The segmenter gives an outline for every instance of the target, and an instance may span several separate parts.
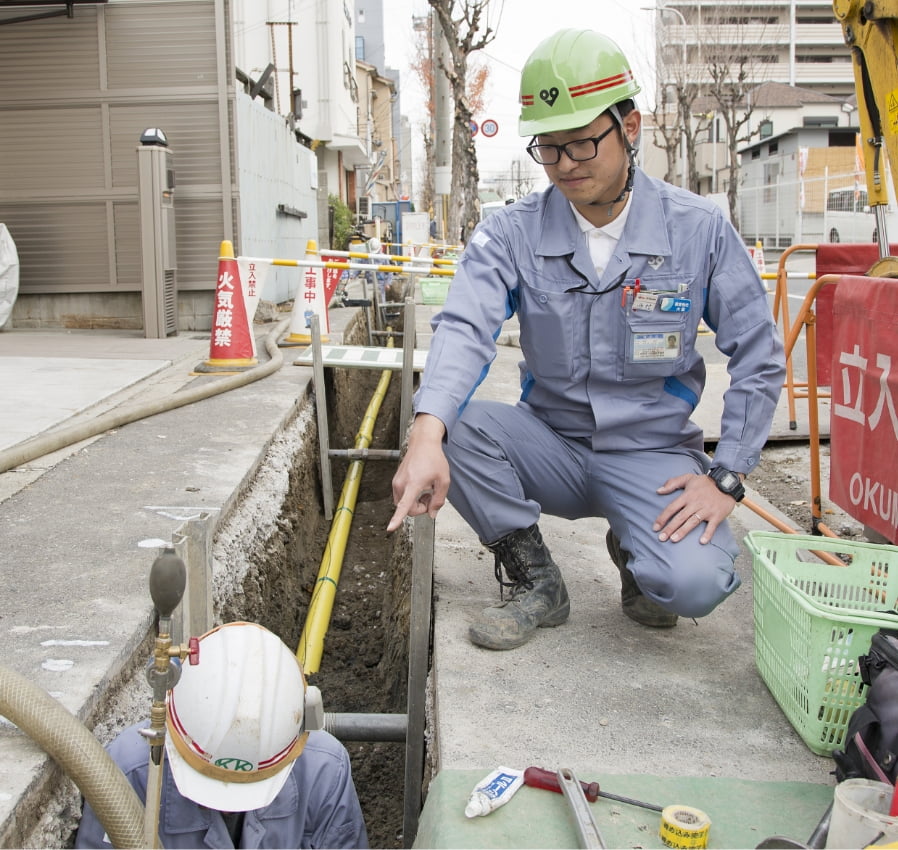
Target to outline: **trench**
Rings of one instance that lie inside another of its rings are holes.
[[[308,680],[322,690],[325,712],[405,714],[407,707],[408,646],[411,557],[411,538],[406,529],[388,536],[384,529],[393,510],[390,482],[397,466],[394,460],[368,460],[365,464],[320,667]],[[278,532],[266,542],[264,557],[247,572],[237,593],[220,607],[222,621],[242,618],[259,622],[279,635],[292,648],[297,648],[330,528],[322,506],[317,433],[309,430],[289,473],[289,487],[276,524]],[[404,848],[403,823],[405,743],[344,741],[352,762],[353,777],[365,818],[371,847]],[[328,369],[325,373],[330,448],[352,448],[365,411],[382,373],[376,370]],[[390,384],[372,435],[371,449],[396,449],[399,444],[400,381],[397,372]],[[337,503],[349,460],[332,459],[333,503]],[[346,342],[364,344],[365,328],[359,321],[343,334]]]
[[[315,401],[311,386],[289,422],[273,440],[253,479],[248,481],[231,511],[220,519],[213,538],[213,610],[216,623],[243,619],[258,622],[280,636],[291,649],[297,648],[330,528],[322,503]],[[392,511],[391,481],[397,461],[368,459],[365,464],[319,671],[307,678],[322,691],[325,713],[407,713],[408,648],[412,541],[407,527],[387,536],[385,528]],[[372,847],[401,848],[412,842],[403,835],[405,767],[405,743],[343,741],[351,757],[353,775]],[[153,636],[148,634],[144,651],[137,653],[107,690],[88,724],[101,744],[106,744],[123,728],[148,716],[151,698],[144,673]],[[380,378],[380,371],[325,369],[330,448],[351,448],[365,411]],[[80,811],[80,796],[75,785],[52,764],[51,799],[46,798],[23,847],[71,847]],[[400,439],[399,416],[401,385],[397,372],[389,387],[374,428],[370,449],[397,449]],[[367,345],[367,327],[358,312],[343,332],[346,343]],[[332,479],[337,502],[349,462],[339,458],[332,460]]]

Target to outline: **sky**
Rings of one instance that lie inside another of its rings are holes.
[[[490,70],[483,113],[473,116],[479,127],[486,121],[494,122],[499,131],[487,138],[479,129],[475,136],[481,185],[488,186],[497,179],[510,185],[511,163],[526,155],[523,150],[527,140],[517,136],[518,90],[521,69],[527,57],[542,40],[557,30],[569,27],[593,28],[615,40],[629,59],[643,91],[637,101],[641,107],[649,106],[644,96],[651,88],[654,46],[653,12],[642,9],[654,5],[651,0],[505,0],[491,0],[490,26],[497,31],[496,39],[485,49],[471,56],[472,61],[483,61]],[[387,66],[399,69],[401,81],[401,110],[411,121],[416,183],[422,145],[420,129],[424,119],[422,86],[408,69],[414,56],[415,39],[411,27],[412,16],[427,15],[429,8],[426,0],[385,0],[385,56]],[[534,172],[543,183],[542,169],[535,165]]]

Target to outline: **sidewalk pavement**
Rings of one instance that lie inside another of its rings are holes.
[[[465,636],[470,616],[497,599],[492,558],[450,506],[436,519],[432,693],[428,737],[435,778],[422,815],[416,847],[574,846],[577,840],[562,796],[525,788],[518,798],[491,818],[465,819],[463,808],[474,783],[498,766],[571,768],[578,777],[638,799],[691,805],[708,811],[717,827],[709,846],[752,846],[774,832],[805,841],[832,797],[831,760],[811,753],[782,714],[755,670],[750,556],[739,556],[743,588],[707,618],[662,631],[644,629],[621,614],[617,571],[604,548],[604,520],[570,522],[546,516],[539,524],[572,594],[572,613],[566,625],[540,631],[526,646],[498,654],[473,647]],[[201,511],[216,516],[235,501],[305,392],[312,369],[293,366],[288,354],[281,369],[256,384],[132,424],[0,475],[0,550],[5,578],[0,595],[0,644],[5,664],[44,688],[78,716],[88,716],[123,663],[138,648],[150,625],[146,581],[151,549],[168,544],[179,523]],[[198,333],[151,341],[125,332],[11,331],[0,332],[0,450],[57,423],[95,415],[138,393],[170,394],[194,379],[189,372],[208,355],[208,337]],[[26,814],[17,805],[46,772],[46,758],[31,741],[0,720],[0,750],[8,767],[0,781],[0,845],[6,846]],[[657,814],[636,807],[595,808],[619,846],[660,846]],[[511,401],[516,397],[518,348],[504,344],[479,395]],[[699,418],[713,440],[726,371],[713,366]],[[737,540],[755,528],[772,529],[741,505],[732,518]],[[417,309],[418,348],[429,343],[429,319],[440,308],[421,304]],[[775,423],[774,436],[795,439],[784,412]],[[750,499],[776,513],[762,498],[749,490]],[[514,343],[513,325],[503,341]]]

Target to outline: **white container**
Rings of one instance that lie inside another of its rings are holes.
[[[468,801],[465,811],[466,817],[470,818],[487,815],[506,803],[523,784],[524,771],[505,767],[499,767],[478,783]]]
[[[834,794],[834,804],[825,847],[840,850],[848,848],[863,848],[872,842],[883,844],[898,840],[898,817],[888,816],[894,791],[890,784],[866,779],[848,779],[837,785]]]

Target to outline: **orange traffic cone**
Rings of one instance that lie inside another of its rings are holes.
[[[195,372],[204,373],[240,372],[256,366],[258,362],[255,356],[255,349],[238,265],[234,255],[232,243],[226,240],[221,242],[217,285],[213,312],[209,359],[195,367]]]
[[[321,268],[307,267],[301,274],[300,283],[295,297],[289,331],[280,343],[287,345],[309,345],[312,341],[310,322],[312,316],[318,315],[323,342],[328,341],[329,321],[323,272]],[[309,260],[319,261],[316,240],[308,240],[305,258]]]

